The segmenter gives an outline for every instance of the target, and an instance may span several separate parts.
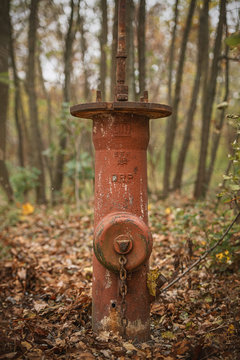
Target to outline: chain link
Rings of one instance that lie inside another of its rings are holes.
[[[127,336],[126,335],[126,329],[128,324],[128,320],[126,317],[127,305],[126,301],[127,289],[127,272],[125,268],[125,266],[127,262],[127,258],[123,255],[122,254],[119,258],[120,270],[119,276],[120,278],[120,289],[119,289],[121,297],[121,325],[123,329],[123,337]]]

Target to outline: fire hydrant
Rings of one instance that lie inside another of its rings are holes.
[[[171,115],[171,108],[165,105],[148,102],[148,95],[146,90],[140,102],[128,102],[128,88],[125,84],[126,50],[125,11],[126,0],[120,0],[118,15],[118,41],[115,98],[113,102],[102,102],[100,90],[97,94],[97,101],[93,103],[81,104],[71,107],[71,115],[94,120],[92,133],[95,150],[95,187],[93,277],[92,300],[92,325],[95,332],[105,330],[120,334],[128,339],[135,339],[139,341],[146,341],[150,335],[150,297],[147,286],[148,260],[152,250],[152,237],[148,225],[147,165],[147,148],[149,140],[149,119],[153,119],[165,117]]]

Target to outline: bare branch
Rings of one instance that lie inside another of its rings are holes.
[[[174,285],[176,283],[181,279],[195,267],[209,255],[215,248],[219,246],[222,242],[233,226],[236,221],[240,218],[240,211],[231,223],[227,228],[219,240],[211,247],[193,263],[180,275],[169,283],[166,287],[161,290],[160,293],[164,292]]]

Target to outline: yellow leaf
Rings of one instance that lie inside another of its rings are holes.
[[[150,202],[148,205],[148,210],[150,211],[152,208],[152,204]]]
[[[221,260],[224,256],[223,253],[220,253],[216,254],[217,259]]]
[[[30,203],[26,203],[22,205],[22,214],[25,215],[29,215],[33,213],[34,212],[34,208]]]
[[[161,334],[162,338],[171,339],[175,339],[176,338],[175,334],[169,331],[165,331],[167,332],[164,332]]]
[[[231,335],[232,334],[234,333],[235,329],[234,325],[232,323],[230,326],[229,324],[228,331]]]
[[[26,341],[22,341],[24,342],[20,342],[22,343],[20,344],[28,350],[32,348],[32,345]]]
[[[157,280],[160,274],[160,270],[157,268],[149,271],[147,275],[147,284],[149,292],[152,296],[156,296],[156,294]]]
[[[171,208],[169,207],[165,209],[165,214],[167,215],[171,214]]]

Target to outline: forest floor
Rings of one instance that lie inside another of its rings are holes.
[[[106,332],[95,335],[91,329],[91,287],[92,271],[91,262],[93,231],[92,203],[84,205],[78,213],[69,206],[59,207],[52,209],[43,208],[34,209],[29,206],[17,209],[18,213],[11,217],[10,221],[0,230],[0,359],[79,359],[83,360],[98,359],[161,359],[165,360],[184,359],[193,360],[214,359],[235,360],[240,359],[240,226],[236,224],[222,246],[184,278],[163,294],[151,306],[151,340],[140,344],[124,340],[119,336]],[[154,245],[150,263],[152,268],[159,267],[166,278],[170,279],[184,269],[218,239],[233,217],[233,212],[227,209],[215,211],[212,204],[200,204],[174,197],[167,204],[156,202],[150,203],[149,208],[150,225],[153,233]]]

